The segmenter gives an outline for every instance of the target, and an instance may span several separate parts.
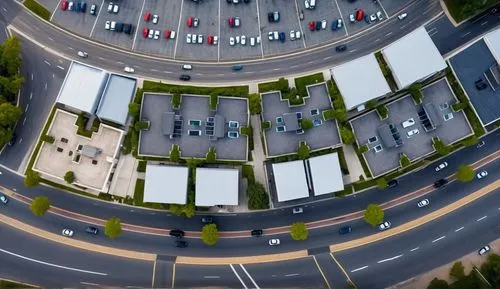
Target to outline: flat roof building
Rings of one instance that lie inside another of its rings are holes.
[[[431,76],[440,71],[444,70],[447,66],[443,58],[424,27],[417,29],[382,49],[382,53],[392,73],[397,85],[401,89],[405,88],[413,83],[421,81]]]
[[[317,196],[331,193],[344,190],[344,186],[342,176],[338,155],[337,153],[332,153],[324,155],[315,157],[308,159],[309,167],[314,193],[315,196]]]
[[[370,54],[345,63],[331,69],[331,72],[337,86],[344,100],[347,109],[350,110],[358,106],[362,105],[370,100],[381,97],[391,92],[391,90],[381,70],[374,54]]]
[[[135,79],[118,75],[112,74],[108,80],[104,91],[102,95],[98,110],[97,111],[97,116],[101,119],[109,121],[125,127],[128,116],[128,106],[132,99],[135,93],[136,81]]]
[[[500,64],[500,28],[497,28],[497,29],[489,33],[484,36],[484,40],[489,49],[494,57],[497,63]]]
[[[146,169],[143,202],[174,204],[186,204],[187,197],[188,177],[189,169],[186,167],[182,167],[158,165],[154,165],[148,164]]]
[[[196,168],[196,182],[195,191],[196,195],[195,202],[196,206],[200,206],[207,207],[219,205],[238,205],[239,181],[239,173],[237,169],[213,168]]]
[[[305,170],[304,163],[301,159],[296,161],[293,161],[281,163],[276,163],[272,165],[278,201],[281,202],[304,198],[309,197],[309,188],[307,183]]]

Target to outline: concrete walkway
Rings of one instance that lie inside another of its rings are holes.
[[[355,182],[359,180],[361,175],[365,180],[366,178],[366,174],[365,176],[364,171],[359,159],[352,145],[343,145],[343,149],[347,165],[349,171],[349,175],[344,177],[344,183],[346,184]]]
[[[253,149],[252,153],[254,172],[256,182],[263,184],[268,192],[269,192],[264,166],[264,162],[266,158],[265,155],[261,140],[261,124],[259,115],[251,115],[251,125],[253,129],[254,151]]]
[[[134,193],[135,185],[136,180],[138,176],[136,169],[138,162],[138,160],[134,158],[132,154],[127,155],[121,155],[116,169],[114,175],[110,188],[109,193],[117,196],[124,197],[128,196],[133,197]]]

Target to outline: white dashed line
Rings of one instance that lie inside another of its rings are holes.
[[[480,218],[475,221],[479,221],[478,222],[483,220],[486,218],[487,218],[487,216],[484,216]]]
[[[53,78],[55,78],[55,74],[53,72],[52,77]]]
[[[280,69],[281,68],[277,68],[273,69],[273,71],[279,71]]]
[[[4,7],[2,7],[2,9],[4,12],[8,12],[6,8]]]
[[[298,65],[294,65],[289,68],[296,68],[300,66]]]
[[[49,66],[51,66],[50,62],[46,61],[48,60],[43,60],[45,61],[43,62]]]
[[[155,72],[159,71],[156,69],[150,69],[150,71]]]
[[[205,276],[202,278],[209,279],[220,279],[220,276]]]
[[[283,275],[286,277],[291,277],[298,276],[301,274],[295,273],[291,273],[293,274],[289,274]]]
[[[362,266],[364,267],[360,267],[352,270],[349,272],[353,273],[357,271],[360,271],[365,269],[369,267],[370,266]]]
[[[53,38],[49,37],[48,38],[49,40],[53,42],[55,40]],[[35,25],[35,27],[36,27],[36,26]],[[37,30],[38,30],[38,29],[37,28]]]
[[[349,53],[352,53],[358,50],[356,49],[352,50],[350,50]]]
[[[24,126],[27,119],[26,117],[25,117],[22,124]]]
[[[173,72],[167,71],[163,71],[163,73],[170,74]]]
[[[470,34],[471,32],[470,31],[461,36],[462,37],[464,37]]]
[[[62,70],[65,70],[65,68],[61,66],[58,66],[56,67]]]
[[[99,60],[106,60],[102,57],[98,57]]]
[[[30,101],[32,99],[33,93],[31,91],[30,96]]]
[[[447,236],[442,236],[432,241],[432,243],[434,243],[441,240],[445,238]]]
[[[406,26],[407,25],[402,25],[400,28],[400,30],[404,29]]]
[[[416,247],[410,250],[411,252],[415,251],[419,249],[419,247]]]
[[[251,71],[247,71],[243,73],[246,74],[251,74],[256,73]]]
[[[118,64],[123,65],[124,63],[120,61],[117,61]]]
[[[403,256],[403,254],[399,255],[397,255],[397,256],[381,260],[376,263],[380,263],[378,264],[382,263],[394,260],[399,258]]]
[[[324,57],[323,60],[327,60],[333,57],[331,56],[326,56],[328,57]]]
[[[196,73],[195,75],[199,76],[203,76],[203,74],[201,73]]]
[[[29,105],[31,104],[28,103],[25,109],[25,112],[27,112],[29,108]]]
[[[98,286],[100,285],[96,283],[86,282],[80,282],[80,284],[92,286]]]
[[[379,38],[374,41],[375,42],[377,42],[381,40],[380,38]]]
[[[73,50],[75,49],[73,48],[69,46],[68,45],[68,49]]]
[[[34,74],[32,72],[31,74],[31,80],[35,79],[34,78]]]
[[[218,76],[224,76],[224,74],[215,74]]]
[[[462,227],[459,228],[454,231],[457,232],[458,232],[464,229],[463,225]]]
[[[387,37],[393,34],[391,33],[393,32],[390,32],[385,35]]]
[[[44,87],[46,91],[47,89],[47,83],[45,83],[45,87]]]
[[[487,24],[489,22],[487,21],[483,22],[479,25],[483,26]]]

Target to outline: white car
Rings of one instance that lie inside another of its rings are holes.
[[[375,14],[371,14],[370,16],[370,20],[371,22],[375,22],[377,20],[377,16]]]
[[[217,45],[218,43],[218,36],[214,36],[213,39],[213,45]]]
[[[196,44],[197,42],[197,35],[195,34],[190,35],[192,36],[192,40],[191,38],[193,44]]]
[[[115,31],[116,29],[116,21],[111,21],[110,28],[111,31]]]
[[[435,169],[436,173],[437,172],[442,170],[448,166],[448,163],[446,162],[442,162],[444,163],[439,164]]]
[[[197,43],[202,44],[203,42],[203,35],[199,34],[198,37]]]
[[[170,38],[171,39],[175,39],[176,33],[175,31],[171,31]]]
[[[151,39],[154,37],[154,30],[152,29],[150,29],[148,34],[148,38]]]
[[[198,27],[199,25],[199,18],[194,18],[193,25],[194,27]]]
[[[118,13],[119,11],[119,7],[116,3],[113,7],[113,13]]]
[[[234,20],[234,25],[235,27],[239,27],[241,24],[241,22],[240,17],[235,17]]]
[[[419,130],[417,129],[413,129],[407,132],[407,137],[410,138],[415,135],[418,135],[419,134]]]
[[[113,2],[110,2],[107,9],[107,12],[110,13],[113,11]]]
[[[241,41],[240,41],[242,45],[246,45],[246,36],[244,35],[241,36]]]
[[[274,37],[273,34],[274,36],[273,32],[268,32],[268,38],[270,41],[274,40]]]
[[[88,54],[87,53],[82,51],[78,51],[78,53],[77,53],[79,57],[86,58],[88,57]]]
[[[405,128],[412,126],[415,124],[415,120],[413,118],[409,118],[409,119],[403,122],[402,123],[402,127]]]
[[[106,30],[110,30],[110,28],[111,20],[110,22],[109,20],[105,22],[105,28]]]
[[[159,19],[159,15],[155,14],[154,16],[153,14],[152,22],[153,24],[157,24]]]
[[[73,10],[74,4],[71,0],[68,4],[68,10],[71,11]]]
[[[489,173],[485,170],[482,171],[478,173],[477,174],[477,178],[480,179],[485,178],[488,174]]]
[[[277,40],[279,39],[279,35],[278,31],[274,31],[273,34],[274,39]]]
[[[124,71],[128,73],[134,73],[135,72],[134,68],[130,67],[128,67],[128,66],[124,68]]]
[[[380,22],[381,20],[382,22],[383,18],[381,11],[378,11],[376,14],[377,17]]]
[[[312,8],[310,6],[309,0],[305,0],[305,4],[304,2],[305,6],[305,8],[308,9]]]
[[[262,37],[258,36],[256,38],[256,43],[259,44],[261,43],[261,38]]]
[[[295,37],[296,39],[300,39],[301,37],[301,32],[300,31],[296,31],[295,33]]]
[[[403,13],[399,15],[398,14],[398,19],[401,20],[405,19],[407,17],[407,13]]]
[[[234,37],[230,37],[229,41],[230,45],[230,46],[234,46],[235,45],[235,41]]]
[[[160,31],[158,30],[157,29],[154,33],[154,39],[157,40],[159,39],[160,35]]]
[[[270,239],[268,243],[269,243],[270,246],[275,246],[280,245],[280,239]]]
[[[478,251],[479,255],[483,255],[490,251],[490,247],[487,245],[483,247]]]
[[[391,227],[391,223],[388,221],[386,221],[382,223],[378,226],[379,230],[381,230],[382,231],[387,229]]]
[[[184,64],[183,66],[182,64],[182,69],[185,70],[192,70],[192,65],[188,64]]]
[[[191,42],[191,34],[187,34],[186,37],[186,41],[189,45]]]
[[[425,199],[423,200],[419,202],[418,202],[417,206],[420,208],[427,206],[431,203],[430,202],[428,199]]]
[[[326,29],[327,25],[327,21],[326,20],[322,20],[321,23],[321,27],[324,31]]]
[[[291,30],[289,36],[290,34],[290,40],[293,41],[295,40],[295,31],[293,30]]]
[[[0,202],[4,204],[7,204],[8,203],[8,199],[5,195],[1,194],[0,195]]]
[[[62,235],[68,237],[72,237],[74,235],[74,231],[70,229],[66,228],[62,230]]]
[[[256,38],[252,37],[250,39],[250,46],[255,46],[255,39]]]
[[[239,44],[240,42],[240,37],[238,34],[235,38],[236,42],[236,44]]]
[[[352,12],[349,16],[349,19],[351,23],[354,23],[355,21],[355,17],[353,13]]]

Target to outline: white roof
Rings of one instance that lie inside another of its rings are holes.
[[[58,96],[57,102],[78,110],[91,114],[95,113],[98,104],[108,76],[108,73],[103,70],[85,65],[77,62],[72,62]]]
[[[300,160],[296,160],[298,161],[293,161],[281,163],[277,163],[272,165],[273,169],[274,177],[278,200],[280,202],[298,199],[308,197],[309,193],[304,166],[304,162]]]
[[[195,200],[196,206],[203,206],[205,207],[219,205],[238,205],[239,181],[239,173],[237,169],[206,168],[196,168],[196,196]]]
[[[500,28],[497,29],[485,35],[484,39],[492,54],[496,60],[499,65],[500,63]]]
[[[349,110],[367,102],[368,101],[382,96],[391,92],[391,90],[382,72],[374,55],[370,54],[342,64],[331,69],[333,77],[348,109]]]
[[[188,180],[188,173],[189,171],[187,167],[182,167],[158,165],[152,165],[148,164],[146,170],[144,193],[144,202],[178,204],[186,204]]]
[[[125,126],[128,115],[128,106],[131,100],[134,95],[136,83],[135,79],[118,75],[112,74],[109,78],[98,108],[97,115],[100,118]]]
[[[404,88],[429,76],[446,68],[447,66],[441,55],[424,27],[417,29],[389,45],[382,50],[385,59],[391,70],[395,80],[399,88]]]
[[[310,169],[314,191],[315,196],[327,194],[343,190],[344,188],[341,169],[340,167],[338,155],[337,153],[332,153],[324,155],[310,158],[309,161]]]

